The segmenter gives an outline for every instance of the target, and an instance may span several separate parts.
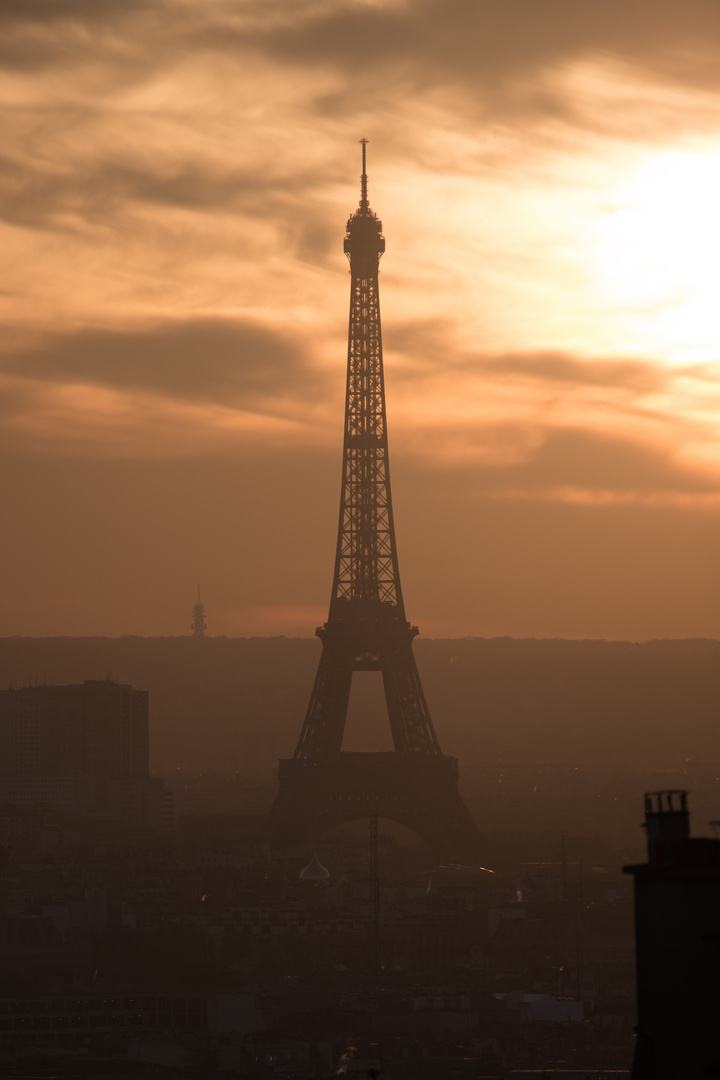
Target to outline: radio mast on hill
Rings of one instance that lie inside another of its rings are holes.
[[[473,821],[459,794],[457,760],[441,754],[411,647],[418,630],[406,620],[400,582],[391,497],[378,283],[379,261],[386,247],[381,222],[369,206],[366,165],[366,142],[363,138],[360,206],[349,219],[343,248],[350,261],[351,289],[340,517],[328,622],[316,631],[324,647],[294,758],[280,762],[280,791],[265,825],[271,839],[310,842],[335,825],[375,813],[408,825],[441,855],[474,858],[479,838]],[[387,753],[341,753],[353,672],[381,671],[394,751]]]
[[[192,618],[191,627],[194,638],[204,638],[206,630],[206,626],[205,605],[201,602],[200,589],[200,584],[197,587],[197,603],[193,606],[191,614]]]

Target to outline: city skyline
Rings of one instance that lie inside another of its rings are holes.
[[[169,4],[98,5],[64,0],[51,8],[9,5],[2,14],[5,62],[5,180],[1,191],[3,447],[12,464],[2,483],[11,523],[1,548],[8,575],[0,635],[187,634],[187,596],[201,580],[214,634],[310,636],[326,612],[336,520],[347,307],[343,225],[357,198],[357,138],[369,137],[371,200],[384,222],[383,317],[397,532],[406,601],[424,636],[720,637],[715,557],[720,496],[717,420],[719,323],[714,302],[720,232],[716,193],[720,162],[715,10],[698,2],[677,11],[644,3],[545,4],[542,17],[527,3]]]

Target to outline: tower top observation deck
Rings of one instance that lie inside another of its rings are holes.
[[[370,207],[368,199],[368,181],[366,167],[366,147],[368,140],[364,138],[360,140],[362,147],[361,195],[358,208],[352,216],[348,219],[346,236],[344,242],[344,251],[351,261],[352,270],[352,256],[356,254],[362,256],[375,255],[379,258],[385,250],[385,240],[382,234],[382,222]]]

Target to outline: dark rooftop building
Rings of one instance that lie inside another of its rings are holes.
[[[691,1080],[720,1075],[720,839],[690,837],[686,791],[662,791],[645,795],[648,862],[625,868],[635,876],[636,941],[637,958],[637,1041],[632,1080]]]

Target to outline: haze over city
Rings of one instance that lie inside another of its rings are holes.
[[[586,2],[259,2],[38,2],[2,4],[0,40],[3,61],[2,290],[3,498],[9,523],[0,540],[5,576],[0,635],[184,635],[196,581],[202,581],[212,634],[309,636],[326,615],[337,513],[348,288],[342,224],[357,201],[359,137],[368,136],[370,198],[388,237],[381,282],[393,495],[406,604],[424,636],[717,637],[720,627],[717,559],[720,465],[717,421],[720,330],[715,297],[720,246],[718,50],[720,14],[713,3]]]

